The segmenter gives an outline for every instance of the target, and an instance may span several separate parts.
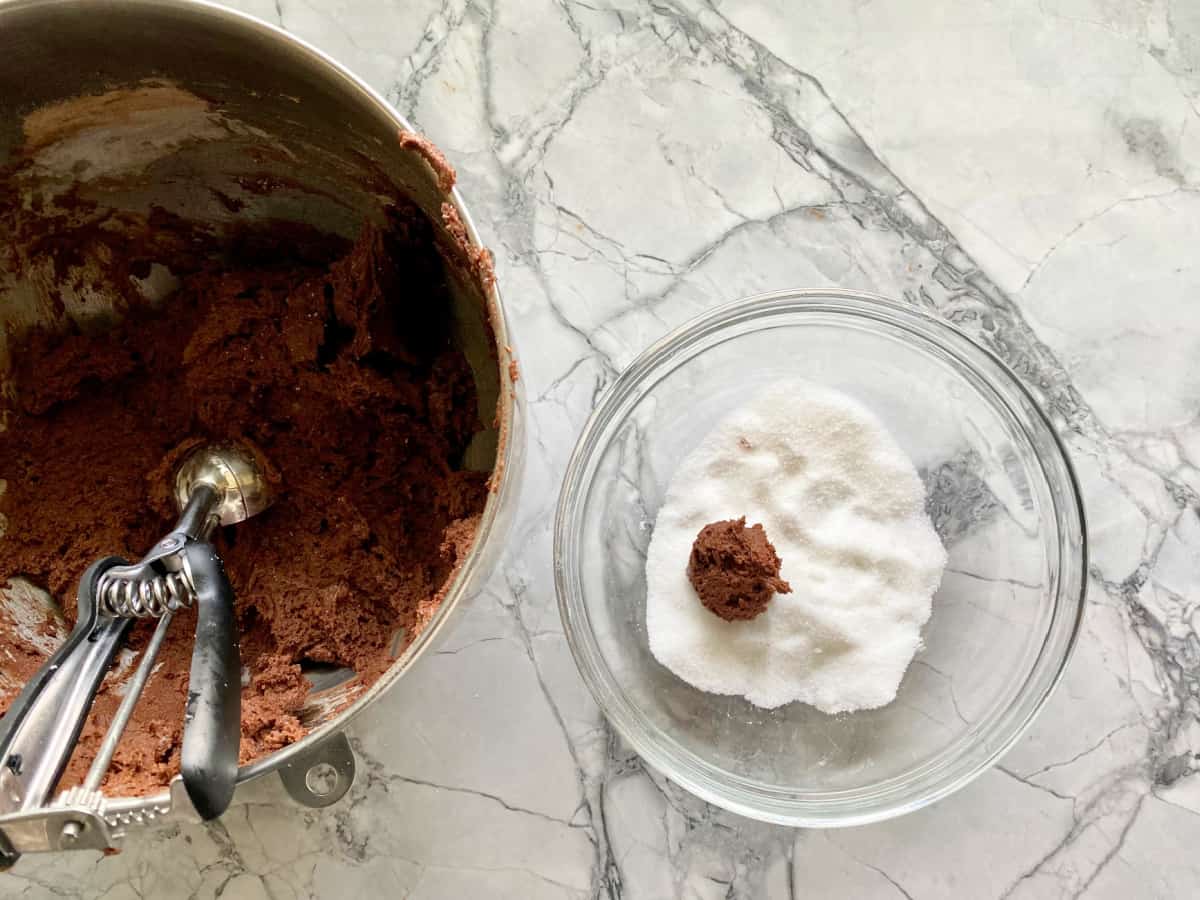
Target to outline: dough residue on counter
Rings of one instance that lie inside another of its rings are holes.
[[[647,626],[650,649],[659,661],[691,685],[711,693],[741,695],[764,709],[800,700],[830,714],[882,706],[894,699],[905,671],[918,648],[947,557],[925,510],[925,489],[910,460],[873,413],[845,394],[799,380],[770,386],[718,425],[675,470],[655,524],[647,555]],[[792,589],[776,595],[761,614],[749,620],[726,621],[704,608],[688,576],[688,561],[697,532],[708,522],[742,517],[762,524],[783,563],[778,574]]]

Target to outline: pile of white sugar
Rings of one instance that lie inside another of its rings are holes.
[[[712,693],[742,695],[759,707],[773,708],[796,700],[829,713],[875,708],[891,702],[919,643],[947,557],[925,511],[925,491],[912,463],[874,414],[847,395],[806,382],[774,384],[727,418],[682,463],[673,476],[655,525],[647,556],[647,625],[650,649],[661,663],[693,686]],[[745,516],[749,526],[760,522],[782,561],[781,576],[794,591],[774,596],[764,613],[748,621],[725,621],[702,605],[687,577],[687,565],[693,542],[705,524]]]

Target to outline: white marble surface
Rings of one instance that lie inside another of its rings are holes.
[[[611,0],[246,0],[240,5],[314,42],[369,80],[447,151],[496,260],[521,350],[532,423],[527,484],[508,562],[408,678],[352,730],[365,769],[348,800],[320,814],[297,810],[273,781],[253,786],[219,825],[168,830],[113,857],[27,858],[0,882],[0,894],[33,898],[572,897],[1182,898],[1200,896],[1200,364],[1200,6],[1193,0],[733,0],[721,2]],[[899,821],[840,832],[794,831],[751,823],[697,802],[646,770],[606,727],[579,680],[561,634],[551,583],[549,523],[566,455],[599,390],[650,340],[711,304],[763,289],[823,285],[871,289],[935,308],[994,346],[1046,400],[1081,472],[1094,547],[1086,630],[1064,683],[1034,728],[998,767],[949,800]]]

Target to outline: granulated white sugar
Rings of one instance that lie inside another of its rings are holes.
[[[647,629],[651,651],[660,662],[693,686],[715,694],[741,695],[759,707],[772,708],[798,700],[830,713],[880,707],[892,701],[919,644],[947,558],[925,510],[925,489],[911,461],[873,413],[848,395],[807,382],[793,381],[770,386],[722,422],[677,468],[657,517],[647,556]],[[706,523],[745,516],[748,524],[761,523],[782,561],[780,576],[792,585],[793,593],[774,596],[764,613],[749,621],[726,621],[702,606],[685,572],[694,539]]]

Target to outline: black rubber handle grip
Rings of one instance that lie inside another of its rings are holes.
[[[230,804],[236,783],[240,733],[241,667],[234,614],[233,593],[220,559],[209,543],[189,541],[183,551],[195,590],[198,615],[191,666],[181,754],[181,775],[190,800],[201,817],[207,820],[221,815]]]

